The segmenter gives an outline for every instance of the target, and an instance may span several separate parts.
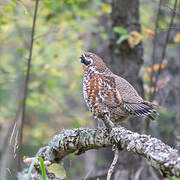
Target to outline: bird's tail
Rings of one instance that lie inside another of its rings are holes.
[[[148,101],[146,101],[142,102],[146,105],[150,106],[152,109],[151,114],[147,117],[152,120],[158,119],[159,113],[157,111],[159,108],[159,106]]]
[[[138,116],[142,116],[147,117],[152,120],[153,120],[157,119],[159,114],[158,113],[156,110],[158,107],[158,106],[145,101],[146,102],[140,103],[125,103],[125,109],[133,115]]]

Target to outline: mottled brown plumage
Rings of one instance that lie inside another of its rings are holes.
[[[101,58],[96,55],[88,52],[81,55],[80,59],[83,66],[84,71],[83,86],[83,92],[85,101],[89,109],[93,114],[94,117],[98,119],[99,118],[103,119],[106,115],[112,122],[117,122],[125,120],[128,116],[146,116],[150,119],[154,120],[157,116],[156,110],[154,110],[158,107],[150,102],[145,101],[139,96],[137,92],[129,82],[122,78],[112,73],[107,67]]]

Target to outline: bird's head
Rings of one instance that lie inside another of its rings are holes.
[[[103,61],[100,57],[95,54],[90,52],[87,52],[85,53],[80,56],[80,60],[83,65],[84,70],[85,69],[89,69],[90,68],[92,70],[96,71],[100,73],[102,73],[107,70],[107,68]]]

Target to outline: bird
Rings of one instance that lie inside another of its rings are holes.
[[[83,94],[85,102],[88,108],[92,113],[95,119],[102,119],[102,120],[106,119],[113,124],[119,122],[123,121],[130,117],[134,117],[138,116],[142,117],[146,117],[151,120],[155,120],[158,116],[158,111],[157,113],[158,106],[148,101],[143,100],[143,98],[139,95],[135,89],[128,81],[121,77],[115,74],[107,67],[102,58],[93,53],[89,52],[86,52],[80,56],[80,61],[83,66]]]

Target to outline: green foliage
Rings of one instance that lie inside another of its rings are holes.
[[[74,128],[79,128],[81,126],[80,122],[76,119],[75,118],[72,122],[73,129]]]
[[[180,180],[180,178],[178,178],[174,176],[173,175],[172,180]]]
[[[121,36],[117,39],[116,43],[119,44],[120,44],[124,41],[128,39],[130,35],[129,34],[127,30],[125,28],[117,26],[118,27],[114,27],[113,30],[115,32]]]
[[[45,180],[46,180],[46,172],[44,162],[45,161],[41,158],[43,157],[35,157],[30,165],[29,170],[28,168],[28,173],[26,177],[26,180],[30,180],[31,174],[32,171],[34,167],[36,162],[39,160],[40,167],[41,171],[42,179]]]
[[[122,44],[121,43],[129,38],[129,34],[125,35],[120,36],[120,37],[117,41],[116,43],[118,44]]]
[[[67,179],[66,176],[66,172],[64,168],[59,164],[55,163],[53,163],[53,164],[47,167],[49,173],[51,173],[55,174],[56,177],[60,179]]]
[[[113,28],[114,32],[115,32],[122,35],[127,35],[128,33],[128,32],[125,28],[117,26],[118,27],[115,27]]]
[[[40,163],[41,172],[43,180],[46,180],[46,172],[45,168],[44,161],[42,158],[42,157],[37,158],[39,159]]]

